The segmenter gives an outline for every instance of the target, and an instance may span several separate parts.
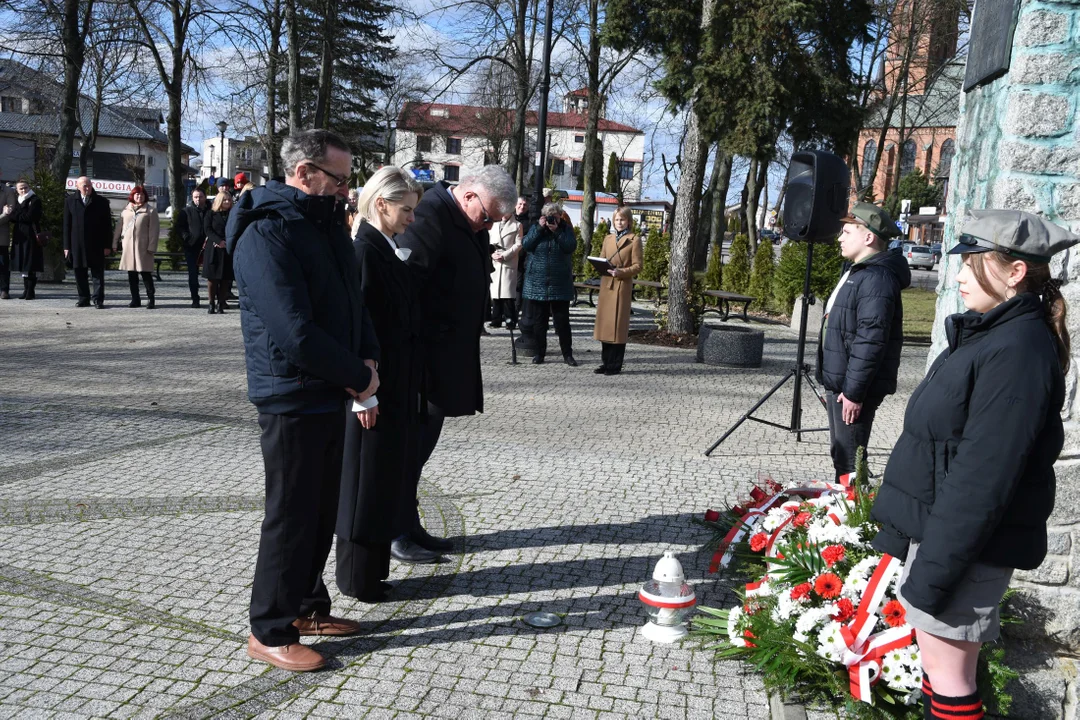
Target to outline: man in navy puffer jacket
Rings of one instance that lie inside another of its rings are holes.
[[[827,302],[818,357],[818,378],[826,388],[832,457],[837,477],[855,471],[855,449],[867,446],[875,414],[884,397],[895,392],[903,340],[903,315],[901,291],[910,285],[911,273],[903,256],[885,251],[888,238],[899,234],[894,223],[883,210],[870,203],[854,203],[839,239],[841,253],[850,264]]]
[[[324,667],[323,656],[298,642],[301,635],[350,635],[359,631],[360,624],[330,616],[330,597],[321,577],[335,528],[343,451],[345,401],[350,396],[364,401],[377,391],[379,346],[364,305],[354,253],[344,223],[344,200],[352,164],[351,150],[341,138],[325,130],[295,133],[283,142],[281,154],[287,178],[244,194],[230,216],[226,234],[239,292],[249,397],[258,409],[266,481],[266,505],[250,607],[249,656],[288,670],[307,671]]]

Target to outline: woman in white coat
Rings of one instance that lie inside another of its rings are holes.
[[[516,329],[518,317],[516,304],[518,280],[518,255],[522,246],[522,226],[515,217],[511,217],[495,224],[489,234],[489,240],[494,249],[492,255],[494,269],[491,275],[490,292],[492,303],[491,328],[501,327],[505,318],[507,328]],[[522,198],[518,198],[518,203],[522,203]]]
[[[141,275],[148,299],[147,309],[155,309],[155,291],[153,279],[154,263],[154,253],[157,249],[159,238],[159,217],[156,209],[148,203],[148,196],[142,186],[136,186],[129,195],[129,202],[122,212],[121,217],[115,228],[113,243],[113,251],[117,250],[118,245],[122,245],[120,269],[128,272],[128,280],[132,299],[127,307],[141,307],[138,282]]]

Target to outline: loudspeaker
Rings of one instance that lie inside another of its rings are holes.
[[[835,154],[818,150],[793,153],[789,168],[783,212],[784,235],[793,240],[828,242],[835,238],[842,229],[841,219],[847,215],[849,190],[849,171],[843,160]]]

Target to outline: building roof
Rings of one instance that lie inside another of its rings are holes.
[[[508,134],[514,116],[513,110],[467,105],[406,102],[398,120],[398,128],[423,133],[454,135],[489,135],[492,123],[500,120],[506,124],[504,132]],[[578,113],[565,113],[548,111],[547,127],[584,131],[588,117]],[[601,118],[598,125],[598,131],[638,134],[644,132],[633,127]],[[537,112],[531,110],[526,113],[526,125],[532,127],[538,126]]]
[[[587,97],[589,93],[587,88],[582,88],[575,90],[568,93],[567,94],[568,97]]]
[[[14,89],[40,107],[40,114],[0,113],[0,132],[58,136],[61,121],[58,109],[63,87],[48,75],[13,60],[1,60],[0,65],[0,94]],[[139,121],[160,122],[161,111],[154,109],[106,106],[101,107],[98,133],[99,137],[121,138],[167,145],[167,136],[159,129],[141,125]],[[92,98],[79,94],[79,117],[82,127],[76,127],[76,137],[82,137],[90,132],[94,106]],[[197,154],[194,148],[182,143],[181,151],[186,154]]]
[[[960,116],[960,101],[966,64],[963,58],[954,58],[943,66],[924,95],[908,94],[904,125],[906,129],[925,127],[956,127]],[[887,109],[885,98],[871,108],[863,125],[864,128],[882,128]],[[901,108],[899,103],[894,109],[890,124],[891,128],[900,128]]]

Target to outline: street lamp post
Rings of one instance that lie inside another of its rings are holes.
[[[538,222],[541,213],[545,180],[545,174],[547,150],[546,129],[550,83],[550,59],[553,25],[553,12],[554,0],[547,0],[542,66],[542,76],[540,90],[540,99],[537,130],[537,140],[535,156],[534,181],[534,198],[530,211],[530,216],[533,223]]]
[[[225,177],[226,173],[226,166],[225,161],[226,157],[224,145],[224,136],[228,126],[227,121],[221,120],[216,125],[220,132],[220,147],[221,169],[219,176],[219,178]]]

